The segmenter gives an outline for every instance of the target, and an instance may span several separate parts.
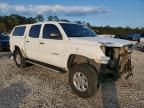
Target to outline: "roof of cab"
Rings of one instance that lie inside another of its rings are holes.
[[[54,23],[60,24],[61,23],[73,24],[77,24],[76,23],[70,22],[58,21],[44,21],[46,22],[41,22],[30,24],[28,24],[18,25],[14,27],[28,26],[37,24],[41,24]]]

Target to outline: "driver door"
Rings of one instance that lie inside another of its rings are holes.
[[[63,44],[64,46],[62,36],[57,26],[53,24],[45,24],[43,30],[42,34],[42,38],[40,39],[40,43],[39,47],[40,51],[39,50],[40,54],[41,60],[42,61],[46,63],[54,65],[60,67],[64,67],[63,64],[62,56],[64,55],[63,50],[64,50],[63,48]]]

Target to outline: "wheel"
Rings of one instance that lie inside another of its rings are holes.
[[[22,54],[20,50],[16,50],[14,53],[14,60],[17,66],[21,68],[22,68],[26,67],[26,63],[25,59]]]
[[[78,65],[74,65],[69,71],[69,82],[71,87],[74,92],[75,93],[80,97],[84,98],[88,98],[94,95],[96,92],[98,88],[98,75],[96,71],[91,65],[87,64],[76,64]]]

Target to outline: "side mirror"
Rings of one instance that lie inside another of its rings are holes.
[[[55,33],[51,33],[50,36],[51,37],[59,37],[59,34]]]
[[[61,38],[60,34],[56,33],[51,33],[50,36],[50,38],[55,39],[60,39]]]

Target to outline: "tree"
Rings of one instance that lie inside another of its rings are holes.
[[[47,19],[47,21],[52,21],[53,20],[53,16],[48,16]]]
[[[26,22],[29,24],[36,23],[36,21],[33,17],[29,17],[29,19],[28,17]]]
[[[41,15],[37,15],[35,18],[36,22],[43,22],[44,21],[44,17]]]
[[[53,20],[57,21],[61,20],[56,16],[55,17],[54,15]]]
[[[56,21],[59,21],[60,19],[56,16],[48,16],[47,19],[47,21],[54,21],[52,20]]]
[[[74,23],[79,24],[83,24],[83,22],[79,21],[74,21]]]
[[[4,23],[0,23],[0,34],[2,32],[6,32],[7,31],[6,27]]]
[[[61,21],[67,22],[71,22],[69,20],[65,19],[61,19]]]
[[[0,15],[0,32],[10,32],[12,30],[14,26],[19,25],[26,24],[30,24],[32,23],[44,21],[44,17],[41,15],[37,15],[37,16],[33,18],[34,17],[27,17],[21,16],[17,14],[11,14],[13,15],[5,16]],[[80,21],[75,21],[75,23],[81,24],[85,25],[84,24],[91,28],[95,31],[99,33],[100,34],[115,34],[124,35],[136,33],[144,33],[144,27],[138,28],[130,28],[129,26],[123,27],[112,27],[108,25],[103,27],[101,26],[99,27],[93,26],[86,22]],[[70,21],[66,19],[60,19],[56,16],[48,16],[47,19],[48,17],[48,21],[57,20],[68,22]]]
[[[87,23],[84,24],[88,27],[91,27],[90,23],[87,22]]]

